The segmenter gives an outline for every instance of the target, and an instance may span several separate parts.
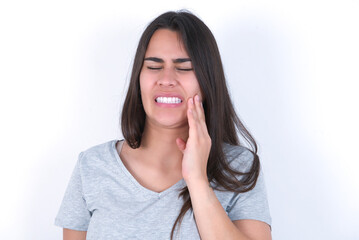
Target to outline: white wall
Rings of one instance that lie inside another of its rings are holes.
[[[0,3],[0,102],[1,116],[0,221],[0,239],[61,239],[61,229],[54,226],[53,222],[79,152],[99,143],[122,137],[118,125],[119,113],[130,74],[130,68],[139,37],[147,23],[163,11],[187,8],[200,16],[212,30],[219,44],[230,89],[239,114],[258,141],[273,221],[273,238],[279,240],[328,239],[359,239],[357,216],[359,212],[358,142],[359,130],[358,96],[359,66],[359,1],[287,1],[283,0],[261,1],[222,1],[218,3],[183,1],[172,3],[168,1],[79,1],[35,1],[10,1]]]

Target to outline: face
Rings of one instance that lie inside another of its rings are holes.
[[[140,88],[143,106],[146,113],[146,123],[167,128],[171,128],[182,127],[188,125],[187,118],[187,102],[190,97],[194,97],[197,93],[202,100],[201,91],[192,66],[191,60],[188,55],[178,33],[167,29],[159,29],[153,34],[148,46],[140,76]]]

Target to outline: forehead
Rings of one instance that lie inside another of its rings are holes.
[[[166,29],[160,29],[155,31],[151,38],[147,48],[145,56],[148,57],[152,57],[173,58],[188,57],[187,51],[186,51],[181,37],[178,32]]]

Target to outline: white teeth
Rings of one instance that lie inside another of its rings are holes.
[[[158,97],[157,99],[156,97],[156,102],[160,103],[173,104],[177,104],[182,102],[182,100],[176,97]]]

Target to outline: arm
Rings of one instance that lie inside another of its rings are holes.
[[[60,208],[55,220],[55,224],[63,229],[63,240],[85,240],[88,226],[91,218],[91,214],[87,207],[86,201],[83,192],[83,185],[80,168],[81,164],[80,162],[83,157],[83,152],[81,152],[78,160],[72,174],[70,181],[68,185]],[[71,230],[76,229],[78,230]]]
[[[239,220],[232,222],[225,211],[208,182],[206,169],[211,145],[211,140],[205,122],[205,118],[203,108],[198,96],[195,97],[193,102],[193,98],[189,99],[188,104],[188,109],[187,114],[189,126],[189,137],[186,143],[181,139],[177,138],[177,144],[179,148],[183,153],[182,168],[182,174],[187,184],[189,191],[193,210],[198,230],[202,240],[218,239],[254,240],[271,240],[271,235],[270,228],[266,223],[254,220]]]
[[[200,235],[203,240],[216,239],[258,240],[271,240],[271,233],[270,228],[266,223],[255,220],[237,220],[232,222],[221,205],[214,192],[209,186],[208,182],[202,181],[204,182],[194,182],[188,185],[189,190],[196,222]]]
[[[237,226],[237,228],[252,239],[256,239],[271,240],[271,230],[269,225],[263,222],[255,220],[237,220],[232,222]]]
[[[86,240],[86,231],[79,231],[63,228],[63,240]]]

